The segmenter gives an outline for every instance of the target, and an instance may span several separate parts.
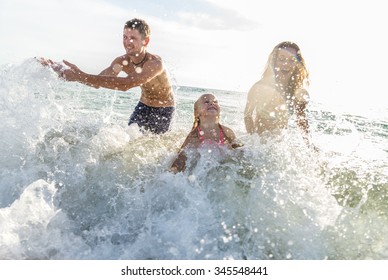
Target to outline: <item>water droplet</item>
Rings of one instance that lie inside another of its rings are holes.
[[[117,73],[121,72],[122,68],[122,65],[118,64],[114,64],[113,67],[113,71]]]
[[[190,182],[194,182],[196,180],[196,176],[194,175],[190,175],[188,178]]]
[[[291,259],[292,258],[292,254],[288,253],[286,256],[287,259]]]

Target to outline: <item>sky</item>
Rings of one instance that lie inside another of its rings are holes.
[[[17,63],[32,57],[39,56],[59,61],[65,59],[75,64],[87,73],[96,74],[108,66],[115,57],[124,54],[122,43],[122,31],[124,23],[131,18],[138,17],[145,19],[151,27],[151,38],[148,48],[149,52],[160,55],[164,61],[175,85],[190,86],[246,92],[260,78],[269,55],[275,45],[283,41],[293,41],[299,45],[310,73],[310,96],[318,101],[331,100],[340,104],[376,104],[387,107],[388,96],[385,84],[388,61],[385,48],[387,44],[386,28],[388,24],[384,0],[322,1],[295,0],[109,0],[0,0],[0,64]]]

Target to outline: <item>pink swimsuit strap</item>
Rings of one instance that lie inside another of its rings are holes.
[[[219,125],[220,130],[219,139],[218,145],[219,144],[224,144],[224,140],[223,131],[221,125]],[[200,127],[198,125],[197,129],[199,136],[201,142],[205,142],[203,141],[205,140],[202,134],[201,133]]]

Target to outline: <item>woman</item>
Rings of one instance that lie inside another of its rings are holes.
[[[290,42],[282,42],[275,47],[270,55],[265,69],[261,79],[253,85],[248,94],[247,102],[244,114],[244,119],[247,132],[261,134],[267,131],[272,132],[287,127],[288,121],[292,114],[296,114],[297,123],[304,133],[304,139],[308,142],[309,127],[305,112],[305,109],[308,102],[308,91],[304,88],[308,85],[309,79],[309,74],[307,69],[299,47],[294,43]]]

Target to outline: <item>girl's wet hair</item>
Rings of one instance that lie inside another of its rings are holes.
[[[192,129],[194,129],[200,125],[200,121],[199,117],[196,116],[196,109],[198,105],[197,106],[198,102],[198,99],[194,104],[194,119]]]

